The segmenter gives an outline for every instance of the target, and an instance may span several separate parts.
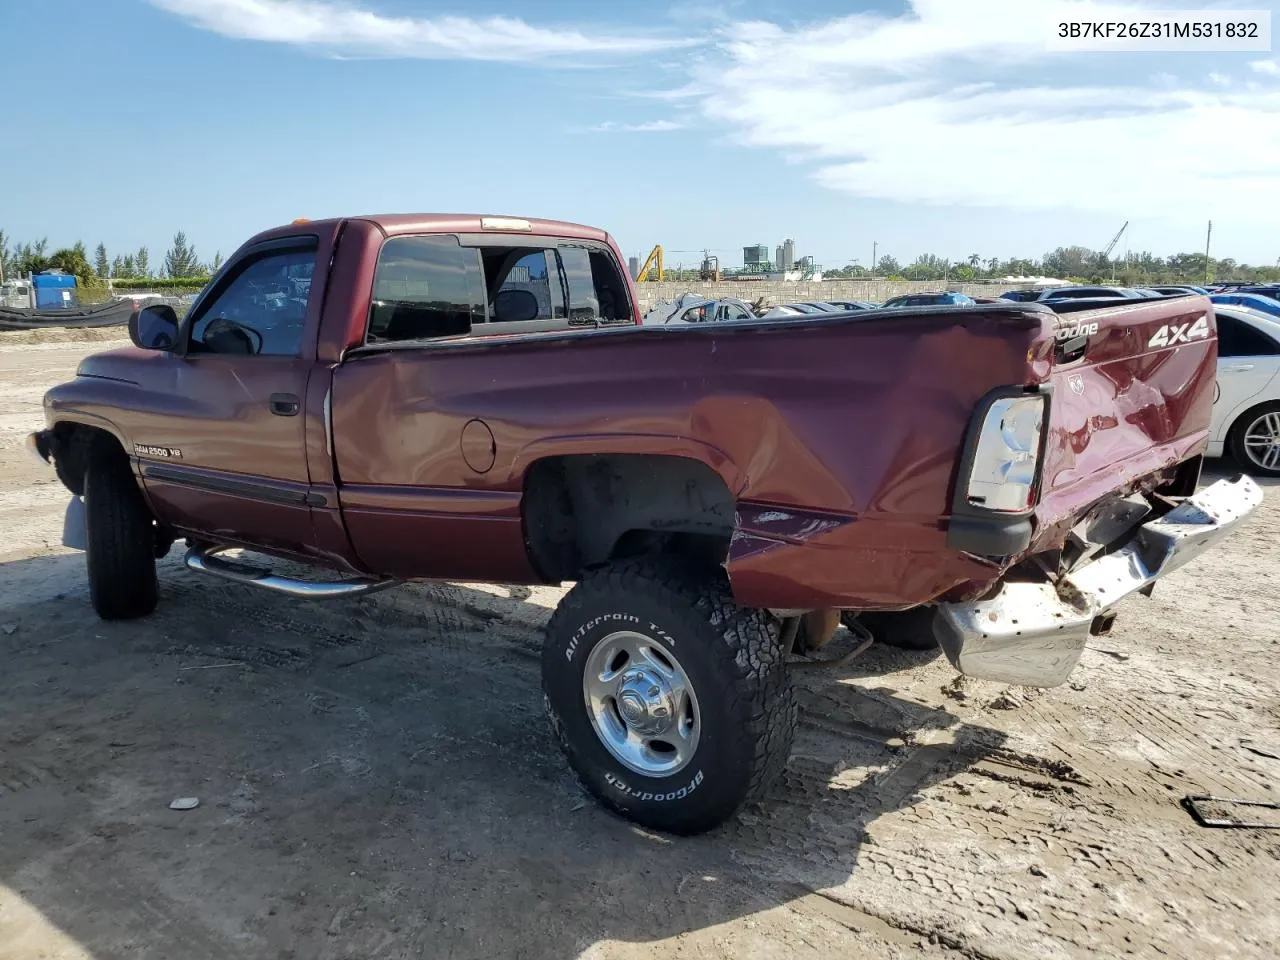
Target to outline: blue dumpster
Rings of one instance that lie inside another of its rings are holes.
[[[76,296],[76,278],[73,274],[60,273],[41,273],[32,275],[32,283],[34,288],[36,309],[66,309],[78,306],[78,300]]]

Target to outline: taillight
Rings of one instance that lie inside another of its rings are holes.
[[[997,512],[1022,513],[1033,505],[1038,463],[1044,426],[1045,401],[1041,394],[999,398],[989,406],[984,418],[972,462],[966,489],[966,500],[973,506]]]

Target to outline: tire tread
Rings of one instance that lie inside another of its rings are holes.
[[[785,658],[772,617],[764,611],[740,607],[734,602],[724,570],[696,571],[677,564],[648,558],[619,562],[585,577],[568,593],[551,618],[547,628],[549,638],[574,630],[589,606],[603,597],[640,595],[660,605],[670,605],[673,599],[684,601],[711,626],[723,641],[712,648],[730,710],[745,736],[739,741],[751,745],[745,790],[696,821],[662,824],[662,828],[677,833],[699,833],[730,817],[743,803],[761,798],[786,768],[798,719],[798,706],[785,669]],[[578,768],[578,758],[549,704],[548,709],[557,738],[584,786],[609,807],[634,820],[637,812],[619,805]]]
[[[104,620],[132,619],[150,614],[157,605],[158,591],[152,518],[126,459],[108,454],[99,454],[90,458],[85,479],[85,500],[87,534],[86,559],[91,601],[96,612]]]

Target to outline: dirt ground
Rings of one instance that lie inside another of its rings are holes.
[[[0,341],[0,960],[44,958],[575,958],[1087,957],[1272,958],[1280,938],[1280,831],[1200,828],[1178,803],[1188,793],[1280,801],[1280,486],[1235,539],[1125,606],[1113,634],[1094,643],[1068,685],[1046,692],[957,679],[943,657],[876,647],[842,671],[797,671],[804,720],[787,777],[769,799],[709,836],[680,840],[643,833],[585,798],[550,740],[541,711],[537,656],[541,627],[562,591],[453,584],[415,585],[357,600],[311,606],[185,572],[176,553],[162,563],[161,608],[144,622],[104,624],[89,609],[82,556],[58,546],[66,493],[20,442],[41,421],[41,393],[102,344]],[[200,806],[177,813],[169,801],[191,795]]]

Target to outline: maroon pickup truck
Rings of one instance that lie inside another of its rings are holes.
[[[92,604],[103,618],[142,617],[157,605],[156,559],[183,538],[189,568],[302,598],[349,597],[417,578],[537,584],[575,581],[548,625],[542,675],[550,724],[583,783],[609,807],[651,827],[690,834],[720,823],[782,770],[797,714],[785,669],[790,656],[825,643],[842,617],[855,628],[897,610],[930,617],[932,636],[963,674],[1042,687],[1063,682],[1092,634],[1108,630],[1115,606],[1217,541],[1261,501],[1257,485],[1241,476],[1196,491],[1214,394],[1216,330],[1210,301],[1193,296],[1115,306],[1006,304],[892,310],[707,325],[643,327],[618,247],[604,231],[561,222],[458,215],[398,215],[296,223],[257,235],[232,256],[181,320],[166,306],[145,307],[129,321],[134,347],[94,355],[44,399],[48,428],[29,439],[73,494],[65,537],[85,547]],[[229,555],[238,549],[312,564],[339,574],[300,580]]]

